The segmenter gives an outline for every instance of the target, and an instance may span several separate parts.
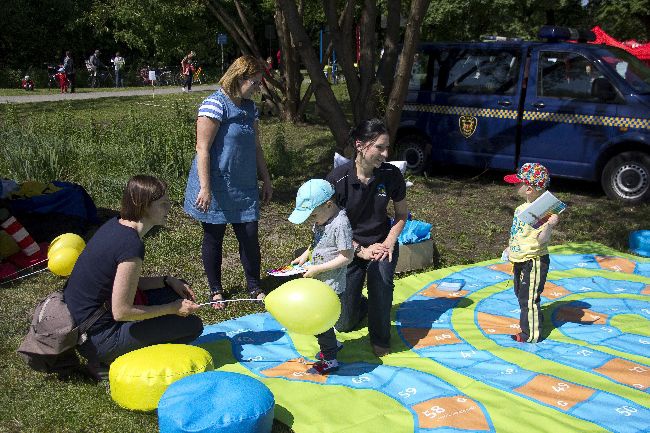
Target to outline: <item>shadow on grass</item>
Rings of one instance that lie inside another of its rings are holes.
[[[288,421],[289,425],[293,425],[294,418],[291,412],[281,405],[276,403],[274,409],[273,432],[276,433],[293,433],[293,430],[289,426],[283,422],[279,421],[278,418]]]
[[[457,308],[467,308],[473,304],[472,300],[465,298],[450,299],[448,298],[431,298],[433,299],[407,301],[399,305],[394,305],[392,313],[397,319],[399,323],[400,332],[408,347],[413,348],[421,341],[426,338],[431,330],[434,323],[444,314],[448,311]],[[404,334],[406,329],[408,329],[408,335]]]

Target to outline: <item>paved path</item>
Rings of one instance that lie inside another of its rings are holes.
[[[154,93],[151,88],[141,88],[143,89],[132,90],[110,91],[90,91],[82,93],[67,93],[65,94],[55,93],[44,95],[0,96],[0,103],[25,103],[46,102],[104,98],[128,96],[150,96]],[[166,87],[155,87],[155,95],[182,93],[181,88],[176,86],[170,86]],[[216,84],[204,85],[193,86],[192,91],[211,91],[217,88]]]

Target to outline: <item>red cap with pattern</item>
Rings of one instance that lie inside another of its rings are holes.
[[[529,186],[530,186],[539,191],[547,189],[550,180],[550,176],[547,168],[538,163],[524,163],[516,174],[512,174],[504,176],[504,181],[513,184],[524,183]]]

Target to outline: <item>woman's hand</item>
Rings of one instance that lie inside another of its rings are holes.
[[[383,243],[376,243],[362,249],[363,256],[361,257],[367,260],[379,261],[384,260],[389,257],[392,258],[392,247],[390,248],[386,247]]]
[[[195,302],[195,295],[190,285],[174,277],[167,277],[167,283],[181,298],[190,300]]]
[[[175,314],[180,316],[185,317],[193,313],[201,307],[193,301],[187,299],[183,299],[174,302],[176,309]]]
[[[262,189],[261,194],[262,192],[262,204],[266,205],[267,204],[269,203],[272,197],[273,191],[272,183],[270,179],[269,180],[263,181]]]
[[[207,212],[210,206],[211,200],[211,192],[209,188],[205,188],[201,187],[199,192],[195,204],[196,208],[203,212]]]
[[[388,259],[388,261],[392,261],[392,257],[395,245],[395,241],[390,241],[387,239],[381,244],[384,248],[385,253],[382,259],[379,260],[382,260],[386,258]],[[386,252],[387,253],[387,257],[385,256]]]

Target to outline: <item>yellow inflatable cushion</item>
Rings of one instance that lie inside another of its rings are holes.
[[[117,358],[110,366],[109,377],[111,396],[118,405],[127,409],[143,411],[148,411],[156,409],[159,401],[164,392],[170,384],[180,379],[193,374],[214,370],[212,356],[205,350],[195,346],[180,344],[160,344],[139,349],[125,354]]]

